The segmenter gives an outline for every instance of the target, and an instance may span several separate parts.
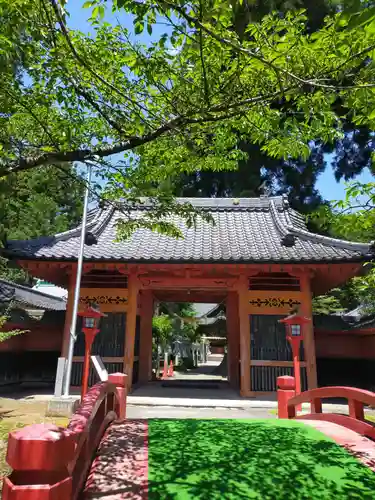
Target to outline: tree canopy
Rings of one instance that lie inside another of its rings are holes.
[[[301,9],[250,18],[243,31],[233,29],[236,11],[243,3],[215,0],[208,2],[193,1],[185,4],[175,0],[144,0],[87,1],[84,5],[92,15],[92,34],[88,35],[69,28],[65,0],[0,0],[0,50],[1,74],[0,174],[4,176],[42,166],[61,165],[71,162],[92,162],[108,177],[109,185],[106,195],[110,203],[123,197],[131,203],[143,196],[154,199],[154,209],[144,221],[128,221],[120,230],[119,237],[124,237],[141,224],[151,228],[176,234],[162,216],[173,210],[181,213],[191,223],[195,222],[190,207],[181,207],[172,201],[176,183],[182,176],[213,171],[233,172],[252,153],[238,147],[239,140],[257,146],[262,153],[290,164],[301,158],[306,161],[313,156],[317,143],[329,145],[346,138],[345,124],[349,121],[357,127],[373,127],[375,118],[374,91],[375,10],[370,2],[356,1],[340,2],[340,9],[327,11],[327,17],[314,20]],[[123,25],[106,23],[106,9],[132,14],[136,36],[146,30],[151,34],[157,22],[166,24],[166,32],[147,45],[138,42]],[[121,153],[122,159],[116,162],[110,161],[114,153]]]
[[[69,165],[65,165],[60,168],[49,166],[45,166],[35,169],[5,176],[0,179],[0,237],[3,245],[7,239],[28,239],[40,236],[47,236],[67,230],[77,225],[82,215],[83,193],[84,185],[76,173],[76,169]],[[0,259],[0,277],[25,284],[29,278],[23,270],[8,266],[6,259]]]
[[[347,114],[343,119],[343,135],[330,143],[324,143],[318,137],[310,145],[310,156],[306,159],[301,157],[291,158],[270,157],[262,150],[261,145],[244,139],[238,140],[238,147],[247,154],[247,158],[239,160],[237,170],[227,171],[205,171],[181,176],[176,186],[176,193],[183,196],[257,196],[265,192],[272,195],[287,194],[290,203],[296,210],[309,213],[325,202],[316,186],[319,176],[328,166],[327,158],[330,153],[330,164],[337,180],[350,179],[362,172],[365,167],[371,167],[371,154],[374,150],[374,142],[371,130],[368,126],[358,126],[351,121],[351,116]],[[233,28],[241,40],[251,38],[251,34],[245,30],[250,22],[259,21],[265,16],[274,12],[283,17],[290,10],[303,8],[306,12],[306,32],[313,33],[321,28],[326,16],[335,14],[343,6],[343,2],[327,0],[289,0],[267,1],[242,0],[234,3]],[[285,109],[285,105],[277,99],[271,105],[281,110]],[[340,112],[340,102],[333,101],[332,106],[335,112]],[[288,113],[298,111],[288,102]]]
[[[356,181],[348,184],[346,190],[346,197],[342,200],[334,201],[321,207],[312,217],[317,218],[319,226],[331,233],[334,237],[345,238],[349,240],[370,242],[375,240],[375,182],[370,182],[365,184]],[[372,262],[366,262],[361,275],[352,279],[341,288],[333,290],[327,295],[316,298],[313,304],[315,312],[322,311],[333,312],[341,310],[352,310],[360,304],[363,314],[373,314],[375,310],[375,268]]]

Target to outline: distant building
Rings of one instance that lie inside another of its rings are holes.
[[[4,280],[0,280],[0,303],[1,313],[9,318],[2,331],[21,330],[26,332],[0,343],[0,385],[24,382],[44,382],[53,383],[55,376],[57,359],[60,353],[65,318],[66,302],[65,298],[50,294],[28,287],[20,285]]]
[[[34,290],[45,293],[45,294],[53,296],[62,298],[66,300],[68,296],[68,292],[65,288],[59,287],[51,283],[41,280],[37,280],[37,284],[33,286],[33,290]]]

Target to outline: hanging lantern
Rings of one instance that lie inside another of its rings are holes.
[[[101,318],[105,316],[99,309],[95,304],[91,304],[83,311],[78,312],[78,316],[82,317],[82,331],[85,337],[85,351],[81,394],[83,398],[86,393],[88,388],[89,369],[92,345],[96,335],[100,332],[99,327]]]

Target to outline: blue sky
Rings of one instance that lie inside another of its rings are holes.
[[[342,181],[338,183],[334,177],[332,169],[328,163],[327,169],[320,176],[317,182],[317,187],[324,199],[331,200],[335,200],[342,199],[345,194],[345,182]],[[70,0],[67,7],[70,17],[67,23],[71,29],[77,29],[87,33],[91,31],[92,29],[88,20],[90,16],[90,9],[82,9],[83,0]],[[131,33],[133,25],[131,16],[124,13],[113,15],[107,8],[106,21],[115,23],[119,18],[122,25],[128,28]],[[168,31],[168,27],[162,24],[157,24],[153,29],[153,33],[150,38],[146,31],[136,38],[137,40],[146,43],[151,41]],[[374,181],[374,177],[368,169],[355,179],[360,182],[367,182]]]

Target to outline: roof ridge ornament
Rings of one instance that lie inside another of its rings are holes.
[[[283,208],[287,208],[286,209],[290,208],[290,205],[288,196],[285,192],[282,196],[282,204]]]
[[[289,247],[293,247],[296,243],[297,238],[296,237],[296,236],[291,233],[288,233],[282,237],[280,241],[282,245],[289,248]]]
[[[270,192],[270,186],[269,188],[268,183],[267,179],[266,179],[261,182],[257,189],[260,193],[260,198],[268,198],[271,193]]]
[[[280,242],[282,246],[289,248],[293,247],[296,243],[297,238],[290,229],[290,227],[282,222],[279,216],[279,212],[277,209],[273,200],[270,200],[270,210],[274,221],[277,228],[281,234]],[[286,206],[284,200],[284,196],[283,194],[282,201],[283,208],[289,209],[289,201]]]

